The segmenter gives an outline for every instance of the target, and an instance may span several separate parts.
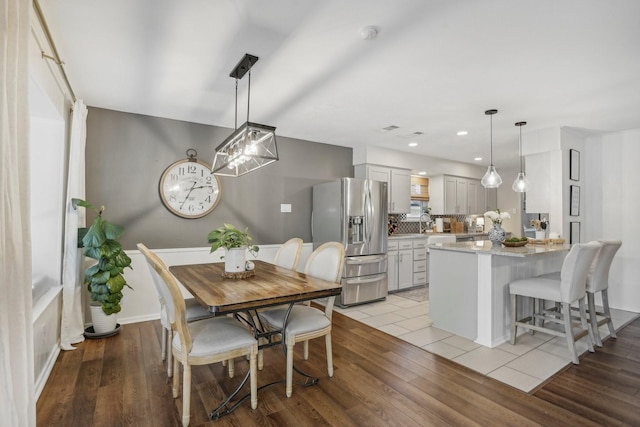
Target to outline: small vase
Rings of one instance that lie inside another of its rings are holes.
[[[493,224],[493,227],[489,230],[488,235],[489,240],[491,241],[493,246],[500,246],[503,241],[504,241],[506,236],[506,232],[502,229],[501,224]]]
[[[246,247],[242,247],[240,248],[232,248],[226,250],[225,261],[225,272],[232,272],[236,273],[245,271],[246,265]]]

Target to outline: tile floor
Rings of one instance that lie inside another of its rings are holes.
[[[433,326],[428,314],[428,301],[420,302],[401,297],[400,294],[390,294],[385,301],[377,302],[346,308],[335,307],[335,311],[439,355],[526,392],[530,392],[544,381],[569,364],[571,360],[565,339],[541,333],[519,335],[516,346],[506,343],[494,348],[487,348],[465,338],[457,336]],[[638,316],[638,313],[612,310],[613,325],[618,330]],[[587,351],[587,346],[583,338],[576,345],[579,355]],[[610,334],[605,324],[600,330],[603,338]]]

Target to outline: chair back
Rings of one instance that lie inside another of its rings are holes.
[[[282,245],[277,252],[274,260],[274,264],[281,267],[293,270],[296,270],[298,263],[303,243],[303,240],[299,238],[291,238]]]
[[[152,277],[155,285],[165,300],[167,316],[173,330],[177,331],[180,337],[182,348],[186,350],[183,354],[187,354],[191,351],[192,345],[192,340],[187,327],[186,314],[186,305],[183,296],[175,279],[162,260],[142,243],[138,243],[137,246],[140,251],[145,257]]]
[[[329,281],[339,283],[342,275],[342,271],[344,264],[344,246],[338,242],[326,242],[314,250],[307,260],[304,272],[307,275]]]
[[[571,303],[583,297],[586,291],[586,281],[589,270],[594,258],[602,245],[598,242],[591,242],[582,244],[574,244],[565,258],[560,272],[561,278],[561,302]]]
[[[586,286],[586,290],[592,293],[599,292],[608,288],[608,281],[610,269],[614,256],[621,246],[622,242],[618,240],[613,241],[601,240],[599,241],[602,245],[594,259],[587,277]]]

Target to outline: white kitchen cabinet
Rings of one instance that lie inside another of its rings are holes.
[[[390,239],[388,243],[388,250],[387,254],[388,264],[388,291],[392,292],[426,284],[428,280],[428,256],[426,244],[427,239],[421,238],[419,239]]]
[[[388,183],[388,213],[410,213],[411,185],[411,181],[410,170],[393,168],[382,166],[366,164],[363,164],[354,166],[354,174],[355,178],[370,179]]]
[[[481,185],[479,180],[475,179],[443,175],[431,177],[429,183],[430,205],[433,214],[481,214],[486,211],[485,192],[480,190]]]
[[[398,240],[388,240],[387,265],[388,287],[388,292],[397,291],[398,289]]]

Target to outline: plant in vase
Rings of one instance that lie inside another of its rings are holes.
[[[259,250],[258,246],[254,245],[252,237],[248,233],[248,228],[241,230],[233,225],[224,223],[224,225],[211,231],[208,235],[208,241],[211,245],[210,253],[214,252],[221,247],[226,249],[225,255],[220,258],[225,260],[225,272],[243,272],[246,268],[246,253],[247,249],[255,258]]]
[[[124,227],[103,220],[104,205],[99,210],[86,201],[79,199],[72,199],[74,208],[81,207],[95,210],[97,215],[90,227],[78,229],[78,248],[84,248],[83,254],[87,257],[95,259],[96,263],[86,269],[84,281],[91,295],[94,333],[106,333],[116,329],[116,316],[111,316],[121,311],[120,303],[123,296],[122,290],[126,286],[130,288],[123,275],[125,267],[131,268],[131,260],[125,252],[118,240],[124,235]],[[108,317],[107,319],[95,318],[101,312]]]
[[[510,219],[510,216],[508,212],[501,212],[498,208],[494,211],[489,211],[485,212],[484,217],[489,219],[493,222],[493,227],[489,230],[488,235],[489,239],[493,245],[500,245],[504,240],[506,236],[506,232],[502,229],[501,224],[504,219]]]

